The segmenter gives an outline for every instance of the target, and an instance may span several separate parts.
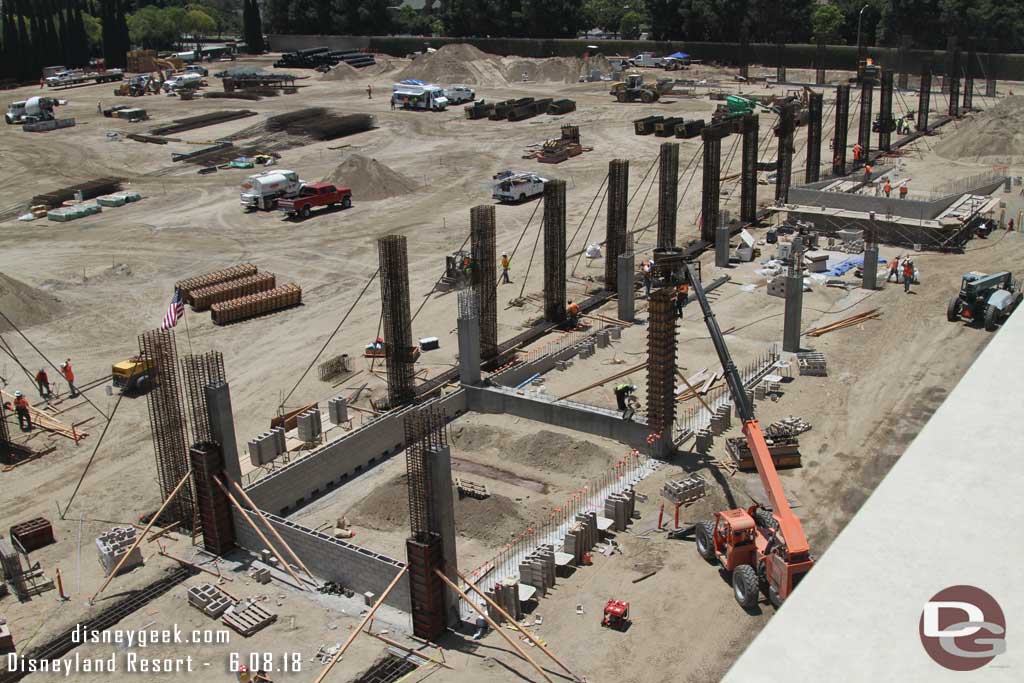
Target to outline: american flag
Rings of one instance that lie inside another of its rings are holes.
[[[181,296],[180,291],[176,288],[169,306],[165,314],[161,328],[165,330],[175,327],[178,321],[184,314],[185,308]]]

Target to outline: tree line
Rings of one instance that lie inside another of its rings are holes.
[[[86,0],[4,0],[0,12],[0,79],[24,82],[38,79],[45,65],[86,65],[99,41],[100,23],[89,11],[93,9]]]

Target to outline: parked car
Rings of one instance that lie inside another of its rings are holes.
[[[346,187],[340,187],[327,183],[304,184],[300,189],[298,195],[293,198],[285,198],[278,200],[278,210],[290,216],[298,215],[305,219],[311,215],[313,207],[331,207],[339,205],[343,208],[350,208],[352,201],[352,194],[350,189]]]
[[[206,78],[209,74],[209,70],[205,67],[200,65],[194,64],[196,65],[190,65],[185,68],[185,73],[194,73]]]

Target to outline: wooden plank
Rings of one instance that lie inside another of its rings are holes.
[[[41,410],[29,406],[29,412],[33,425],[50,432],[75,440],[75,432],[71,427],[55,419]],[[9,403],[13,406],[15,396],[5,391],[0,390],[0,395],[3,399],[5,403]],[[88,433],[82,432],[77,432],[78,439],[83,438]]]
[[[289,412],[282,416],[277,416],[271,419],[271,430],[284,425],[286,430],[289,431],[297,427],[297,416],[309,410],[318,409],[318,403],[314,402]]]

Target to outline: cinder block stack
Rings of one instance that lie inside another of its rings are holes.
[[[349,420],[347,409],[348,400],[345,397],[339,396],[328,400],[328,409],[330,422],[335,425],[341,425]]]
[[[711,429],[701,429],[696,432],[695,439],[695,451],[700,454],[707,454],[711,449],[713,442],[713,437]]]
[[[117,565],[128,552],[135,540],[137,530],[133,527],[115,527],[96,538],[96,543],[99,555],[99,560],[104,569],[104,575],[108,577]],[[135,547],[118,572],[123,573],[143,563],[141,548]]]
[[[318,440],[322,432],[322,422],[319,410],[313,409],[301,414],[297,418],[297,423],[299,439],[307,443],[314,442]]]
[[[518,595],[519,589],[519,582],[512,578],[506,578],[494,584],[489,596],[496,603],[510,616],[517,620],[522,617],[522,610]],[[488,605],[489,616],[498,624],[504,623],[505,619],[494,607]]]
[[[526,557],[519,565],[520,582],[532,586],[537,590],[538,597],[543,597],[548,589],[555,585],[555,566],[553,545],[543,545]]]
[[[604,506],[604,514],[606,518],[611,519],[613,523],[611,528],[615,531],[625,531],[630,523],[632,519],[635,508],[635,491],[631,488],[618,493],[613,494],[606,498]]]
[[[248,442],[250,460],[253,465],[260,466],[271,462],[287,450],[284,429],[279,427],[263,433]]]
[[[234,602],[217,587],[208,583],[192,587],[187,590],[188,601],[190,605],[202,612],[207,616],[215,619],[221,617],[230,607],[234,606]]]
[[[613,326],[608,329],[610,339],[615,340],[619,340],[621,337],[621,328],[617,326]]]
[[[799,373],[802,376],[806,375],[811,376],[827,376],[827,364],[824,354],[819,352],[802,352],[797,354]]]
[[[598,348],[607,348],[610,344],[610,334],[608,330],[602,330],[596,334],[596,344]]]

